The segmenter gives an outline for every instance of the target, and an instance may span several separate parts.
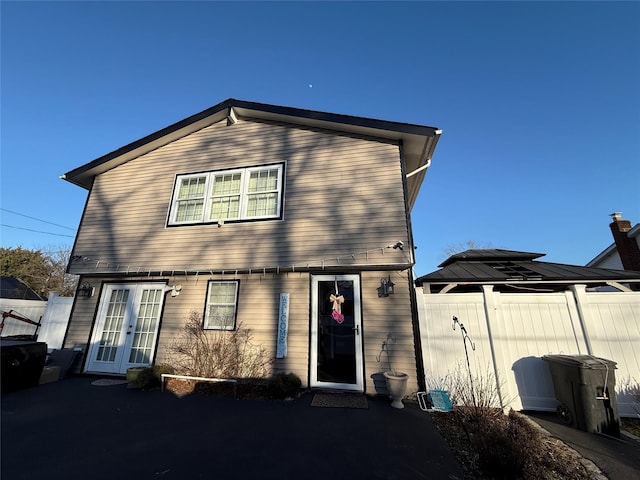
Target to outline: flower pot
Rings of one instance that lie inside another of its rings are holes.
[[[400,409],[404,408],[402,401],[406,392],[407,382],[409,375],[401,372],[384,372],[384,376],[386,380],[387,390],[392,401],[391,403],[391,407]]]
[[[126,379],[128,382],[128,388],[138,388],[137,381],[138,381],[138,377],[142,371],[146,370],[147,367],[131,367],[127,368],[126,375]]]

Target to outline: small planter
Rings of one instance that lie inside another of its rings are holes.
[[[126,375],[126,379],[128,382],[128,388],[138,388],[138,377],[142,371],[146,370],[149,367],[133,367],[127,368]]]
[[[386,381],[387,390],[392,401],[390,405],[394,408],[400,409],[404,408],[402,401],[406,392],[409,375],[402,372],[384,372],[384,376]]]

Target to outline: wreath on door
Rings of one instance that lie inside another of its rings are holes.
[[[332,312],[331,316],[338,324],[342,324],[344,321],[344,316],[341,312],[341,305],[345,302],[344,296],[340,295],[338,289],[337,279],[333,282],[335,282],[335,292],[331,294],[329,300],[333,303],[332,308]]]

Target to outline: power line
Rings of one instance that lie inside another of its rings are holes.
[[[1,223],[0,222],[0,226],[17,229],[38,233],[50,235],[73,238],[75,237],[71,235],[61,234],[55,233],[32,229],[14,226]]]
[[[4,208],[0,208],[0,210],[17,215],[38,221],[45,223],[63,228],[70,230],[76,230],[73,228],[69,227],[51,222],[34,217],[9,210]],[[12,227],[15,228],[20,228],[18,227]],[[41,233],[45,233],[47,232],[43,232]],[[27,230],[29,229],[24,229]]]

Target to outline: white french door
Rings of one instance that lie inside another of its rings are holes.
[[[87,372],[98,372],[124,374],[129,367],[151,365],[155,349],[164,296],[164,284],[154,283],[108,284],[104,287],[99,306],[97,318],[88,353]]]
[[[310,386],[333,389],[360,391],[364,391],[364,378],[362,350],[360,283],[358,275],[316,275],[312,277],[311,300],[311,319]]]

